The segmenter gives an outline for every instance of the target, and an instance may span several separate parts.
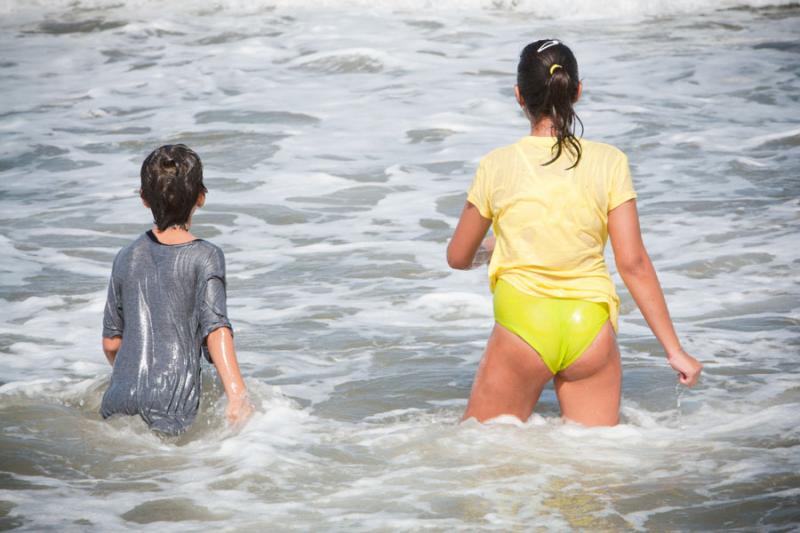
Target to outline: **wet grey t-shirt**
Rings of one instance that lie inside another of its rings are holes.
[[[208,357],[205,341],[208,334],[220,327],[231,327],[226,310],[225,265],[223,251],[204,239],[176,245],[160,244],[149,231],[120,251],[114,260],[103,321],[103,337],[122,337],[122,342],[114,363],[110,385],[102,400],[101,413],[104,418],[118,413],[130,415],[139,414],[153,430],[172,435],[185,431],[195,418],[199,406],[201,353]]]

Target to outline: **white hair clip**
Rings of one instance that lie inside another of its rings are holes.
[[[537,53],[540,53],[545,50],[553,46],[560,44],[560,41],[556,40],[552,40],[547,42],[542,45],[537,49]]]

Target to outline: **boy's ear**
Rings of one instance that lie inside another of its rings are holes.
[[[139,189],[139,195],[145,208],[151,209],[149,204],[144,197],[141,189]]]
[[[582,95],[582,88],[583,90],[582,82],[579,82],[577,89],[577,93],[575,99],[573,103],[577,103],[580,99]]]
[[[204,205],[206,200],[206,194],[202,191],[198,196],[197,202],[196,203],[196,207],[201,209]]]

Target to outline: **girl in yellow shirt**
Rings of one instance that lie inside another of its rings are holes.
[[[619,301],[602,253],[610,236],[619,273],[667,355],[667,360],[685,386],[695,385],[703,366],[680,347],[657,277],[641,238],[634,192],[626,155],[612,146],[576,138],[575,123],[580,122],[573,108],[581,95],[577,61],[569,48],[556,39],[532,42],[521,52],[515,95],[531,124],[530,135],[509,146],[494,150],[481,160],[447,253],[449,266],[459,269],[472,268],[488,255],[490,286],[494,294],[495,325],[478,370],[464,418],[475,418],[482,421],[507,413],[526,421],[532,412],[545,384],[555,377],[555,387],[563,417],[588,425],[613,425],[618,422],[621,387],[621,362],[616,340]],[[483,240],[491,225],[495,237]]]

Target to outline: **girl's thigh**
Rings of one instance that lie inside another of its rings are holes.
[[[502,415],[512,415],[524,421],[530,416],[544,387],[553,376],[536,351],[522,339],[499,324],[495,324],[475,378],[467,408],[462,419],[475,418],[480,422]]]
[[[563,416],[568,419],[589,426],[603,426],[616,425],[619,420],[619,411],[621,392],[621,361],[615,335],[611,323],[607,322],[587,350],[570,366],[555,376],[555,389]]]

